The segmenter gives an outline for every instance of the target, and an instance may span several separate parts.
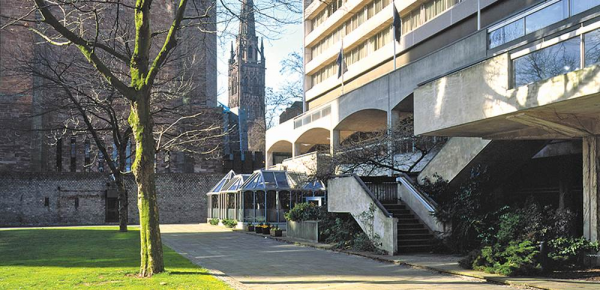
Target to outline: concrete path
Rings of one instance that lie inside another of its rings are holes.
[[[237,288],[260,289],[449,289],[506,289],[511,287],[485,283],[480,279],[460,277],[411,267],[379,262],[366,258],[351,255],[288,244],[265,238],[232,231],[216,226],[204,224],[195,225],[161,225],[163,242],[195,263],[210,270],[214,273],[224,273],[227,277],[223,278]]]

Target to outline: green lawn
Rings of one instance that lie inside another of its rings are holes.
[[[164,259],[167,272],[155,275],[151,278],[137,278],[139,266],[139,230],[131,227],[128,233],[119,233],[117,227],[90,227],[88,228],[61,228],[0,230],[0,289],[70,289],[74,288],[109,289],[119,287],[130,289],[230,289],[226,284],[207,273],[205,269],[198,267],[169,248],[164,245]]]

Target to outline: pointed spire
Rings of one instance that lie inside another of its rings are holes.
[[[255,37],[255,26],[254,7],[253,0],[242,0],[242,6],[240,18],[240,27],[239,34],[247,39],[251,37]]]

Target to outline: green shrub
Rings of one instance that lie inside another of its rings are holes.
[[[554,269],[575,268],[582,267],[584,262],[583,260],[585,253],[595,252],[599,251],[599,242],[591,242],[583,237],[575,238],[558,237],[548,242],[548,256],[551,260],[550,267]]]
[[[210,224],[213,225],[218,225],[219,221],[219,219],[217,218],[211,218],[209,221]]]
[[[531,275],[541,272],[541,266],[537,260],[537,256],[539,253],[538,247],[530,241],[511,241],[506,249],[498,245],[492,246],[486,246],[482,248],[478,256],[473,259],[472,269],[487,271],[485,272],[500,274],[509,276],[522,275]]]
[[[319,220],[325,217],[327,212],[325,207],[320,207],[310,203],[298,203],[288,212],[285,215],[286,220],[297,221],[295,222],[310,220]]]
[[[229,219],[226,219],[222,220],[223,225],[224,225],[229,228],[234,228],[237,224],[238,223],[237,220]]]

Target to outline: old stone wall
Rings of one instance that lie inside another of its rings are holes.
[[[13,226],[85,225],[106,224],[107,206],[107,194],[115,188],[109,175],[100,173],[67,173],[48,172],[36,173],[0,174],[0,227]],[[219,181],[222,176],[210,174],[158,174],[156,180],[160,218],[160,223],[193,223],[206,222],[206,192]],[[129,224],[138,224],[137,195],[135,183],[130,175],[126,181],[129,194]]]

